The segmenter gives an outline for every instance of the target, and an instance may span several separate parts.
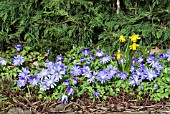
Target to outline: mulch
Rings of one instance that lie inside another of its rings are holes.
[[[25,92],[18,90],[14,92],[13,92],[9,90],[0,88],[0,93],[2,94],[0,97],[9,99],[4,102],[0,102],[0,114],[91,114],[89,113],[96,114],[170,114],[170,102],[166,99],[162,99],[159,102],[147,99],[150,97],[148,95],[144,95],[142,100],[136,100],[136,95],[131,95],[127,93],[121,92],[120,92],[118,96],[112,97],[107,96],[106,100],[102,100],[98,98],[94,101],[90,99],[88,94],[86,93],[80,97],[75,100],[76,101],[70,101],[66,104],[62,104],[61,101],[57,100],[48,101],[48,100],[41,98],[39,99],[35,97],[25,97]]]

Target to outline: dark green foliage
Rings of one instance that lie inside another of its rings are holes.
[[[7,44],[11,44],[22,43],[33,47],[41,51],[47,51],[47,49],[51,49],[55,53],[64,53],[70,50],[74,46],[83,46],[95,48],[97,47],[104,48],[109,53],[115,52],[117,48],[115,48],[117,44],[118,37],[122,34],[127,36],[133,33],[140,34],[141,38],[142,38],[141,43],[147,46],[161,45],[166,46],[170,41],[170,23],[169,19],[170,15],[170,5],[169,0],[120,0],[120,14],[115,13],[117,9],[116,0],[0,0],[0,43],[3,44],[0,48],[4,49]]]

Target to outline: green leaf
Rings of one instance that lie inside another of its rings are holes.
[[[102,97],[104,101],[105,100],[107,99],[107,96],[104,96]]]

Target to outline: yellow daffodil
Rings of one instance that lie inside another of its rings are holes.
[[[130,49],[135,50],[136,50],[137,47],[139,47],[139,45],[135,43],[134,43],[128,47],[130,47]]]
[[[118,59],[119,61],[122,55],[120,52],[116,54],[117,61]]]
[[[125,42],[126,40],[125,41],[125,36],[121,35],[119,38],[120,42]]]
[[[140,39],[138,34],[133,34],[133,35],[129,37],[133,43],[136,43],[138,38],[139,39]]]

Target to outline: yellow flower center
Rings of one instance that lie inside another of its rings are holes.
[[[45,72],[43,72],[43,76],[46,76],[47,73]]]

